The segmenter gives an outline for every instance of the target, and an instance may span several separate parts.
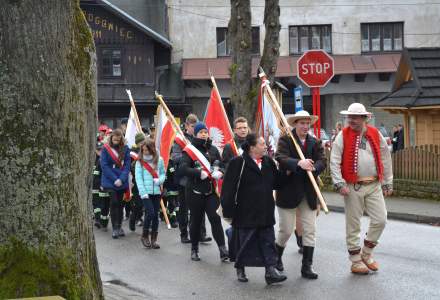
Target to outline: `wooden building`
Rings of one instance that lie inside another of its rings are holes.
[[[404,118],[405,147],[433,144],[440,145],[440,48],[404,48],[393,86],[392,92],[381,98],[371,106],[382,109],[394,114],[403,114]]]
[[[157,9],[158,5],[151,6],[147,4],[129,12],[121,8],[122,2],[108,0],[80,1],[81,7],[92,31],[96,47],[98,76],[98,119],[113,128],[120,124],[120,119],[128,117],[130,108],[129,101],[126,90],[131,89],[143,126],[148,127],[153,121],[157,106],[157,102],[154,97],[155,90],[161,92],[168,101],[174,113],[178,116],[185,113],[185,109],[189,109],[179,91],[179,87],[172,89],[170,85],[170,76],[172,69],[170,64],[171,44],[165,33],[167,28],[152,28],[145,24],[152,9]],[[166,9],[165,1],[155,1],[159,3],[163,2],[163,8]],[[167,23],[167,19],[158,25]],[[162,15],[166,18],[166,12]]]

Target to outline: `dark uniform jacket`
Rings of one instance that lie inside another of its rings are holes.
[[[200,179],[202,168],[198,161],[194,162],[189,155],[185,152],[183,152],[178,172],[182,176],[186,176],[188,179],[186,187],[187,191],[194,191],[201,194],[208,195],[213,193],[214,189],[212,181],[208,178],[202,180]],[[219,162],[221,168],[221,159],[220,154],[217,148],[213,145],[209,139],[206,141],[202,139],[193,138],[192,145],[198,149],[208,160],[212,166],[215,161]],[[220,168],[219,171],[225,172]]]
[[[179,170],[180,169],[182,160],[183,152],[183,150],[179,144],[175,142],[172,147],[171,152],[170,158],[174,163],[174,167],[177,171],[174,177],[174,179],[181,187],[185,187],[187,184],[188,178],[182,175],[183,173],[177,170]],[[190,135],[185,132],[184,135],[190,142],[192,142],[193,136]]]
[[[226,168],[230,160],[235,156],[231,146],[230,144],[226,144],[223,150],[222,155],[222,161]],[[235,145],[236,145],[238,150],[242,147],[241,146],[245,140],[246,139],[241,139],[237,136],[234,137]]]
[[[233,219],[232,225],[237,228],[261,228],[275,225],[275,219],[274,214],[275,204],[273,196],[273,190],[281,187],[286,180],[286,176],[281,173],[277,168],[275,162],[269,157],[265,155],[262,159],[262,166],[261,170],[253,159],[247,153],[243,153],[243,155],[238,157],[233,158],[230,162],[224,178],[221,196],[221,202],[223,210],[223,217]],[[244,167],[239,186],[237,197],[237,205],[235,205],[235,196],[242,166],[244,161]]]
[[[276,192],[276,205],[282,208],[296,208],[304,197],[305,195],[310,208],[313,210],[317,208],[317,196],[312,184],[307,174],[298,164],[300,159],[293,142],[288,135],[284,135],[279,138],[277,149],[275,156],[279,164],[281,170],[288,170],[292,172],[288,177],[289,179],[287,184],[281,189]],[[305,157],[314,160],[314,166],[316,170],[312,172],[316,178],[326,167],[326,161],[323,148],[320,141],[310,135],[306,135],[306,146],[302,145],[296,133],[295,128],[292,131],[294,137],[301,147]]]

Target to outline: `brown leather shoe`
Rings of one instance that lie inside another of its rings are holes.
[[[157,242],[158,232],[151,232],[151,248],[154,249],[160,249],[160,247],[158,243]]]
[[[367,266],[369,270],[373,271],[377,271],[379,270],[379,266],[377,262],[377,261],[374,260],[371,254],[367,254],[363,253],[361,255],[362,260],[366,266]]]
[[[360,261],[356,261],[352,262],[351,268],[351,272],[355,274],[365,275],[369,273],[369,269],[362,260],[358,260]]]

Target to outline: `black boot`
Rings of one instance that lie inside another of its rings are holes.
[[[288,278],[284,275],[281,275],[275,268],[274,266],[268,266],[270,267],[266,267],[265,276],[266,283],[269,285],[275,283],[277,283],[285,281]]]
[[[219,247],[220,254],[220,258],[222,262],[226,262],[229,258],[229,254],[228,250],[227,250],[225,245],[223,245]]]
[[[313,267],[312,269],[314,247],[304,246],[303,248],[304,250],[302,264],[301,273],[302,277],[310,279],[316,279],[318,278],[318,274],[314,272]]]
[[[133,211],[130,215],[129,222],[129,227],[130,231],[133,231],[134,232],[136,228],[135,226],[136,224],[136,215]]]
[[[112,228],[112,238],[114,239],[118,239],[119,237],[119,227],[116,225],[115,224]]]
[[[301,254],[303,254],[303,247],[302,236],[298,235],[297,231],[296,230],[294,231],[296,238],[297,244],[299,248],[298,251]]]
[[[186,244],[191,243],[191,241],[188,237],[188,234],[187,233],[185,234],[181,234],[181,243]]]
[[[94,217],[94,226],[98,228],[99,230],[101,227],[101,222],[100,224],[101,217],[101,213],[99,212],[95,212]]]
[[[237,276],[237,280],[240,282],[248,282],[248,278],[246,276],[245,272],[245,268],[243,267],[239,268],[236,268]]]
[[[196,261],[200,261],[200,258],[198,254],[198,249],[194,248],[192,248],[191,253],[191,260]]]
[[[277,244],[275,244],[277,251],[278,255],[278,259],[277,264],[275,267],[277,270],[281,272],[284,271],[283,263],[282,260],[282,256],[285,248],[280,246]]]
[[[125,235],[124,229],[123,231],[121,224],[120,226],[119,224],[119,229],[118,233],[119,237],[124,237]]]

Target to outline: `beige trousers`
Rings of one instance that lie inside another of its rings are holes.
[[[377,244],[380,237],[385,227],[387,219],[387,212],[384,199],[382,192],[381,184],[377,181],[372,183],[363,185],[358,185],[348,184],[350,191],[349,195],[344,197],[345,207],[346,229],[346,242],[349,252],[355,252],[361,249],[360,240],[361,224],[360,220],[365,210],[370,218],[369,228],[365,239],[373,244]]]
[[[276,242],[279,246],[284,247],[286,246],[287,242],[293,233],[295,229],[296,217],[296,209],[300,209],[300,220],[303,227],[303,234],[302,236],[303,246],[315,247],[316,237],[315,239],[316,225],[316,217],[317,210],[311,210],[305,198],[300,203],[298,207],[294,209],[289,209],[277,207],[279,218],[279,229],[277,237]]]

